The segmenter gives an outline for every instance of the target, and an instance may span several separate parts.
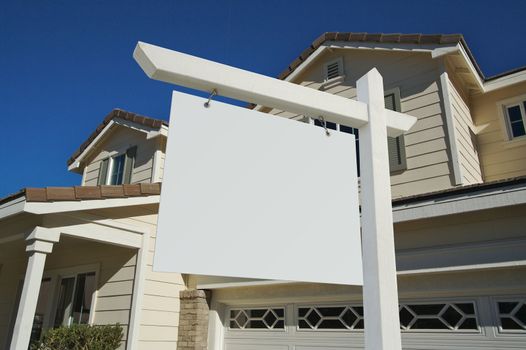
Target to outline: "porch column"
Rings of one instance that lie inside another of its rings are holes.
[[[54,230],[37,226],[26,239],[28,243],[26,250],[29,254],[28,263],[24,279],[23,287],[19,305],[11,343],[10,350],[27,350],[29,345],[34,316],[35,313],[47,254],[52,252],[53,244],[59,241],[60,233]]]

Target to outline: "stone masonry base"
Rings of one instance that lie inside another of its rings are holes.
[[[177,350],[207,350],[208,325],[208,318],[209,306],[207,300],[209,293],[202,290],[186,290],[180,292],[180,310],[178,334]]]

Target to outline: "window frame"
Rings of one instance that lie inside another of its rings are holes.
[[[112,185],[111,183],[112,173],[114,169],[115,163],[115,159],[122,157],[125,159],[122,163],[122,182],[114,185],[131,184],[131,180],[135,166],[136,159],[137,153],[137,146],[131,146],[126,149],[104,158],[100,160],[99,173],[99,177],[97,181],[97,185]],[[104,177],[101,172],[103,168],[103,162],[107,162]],[[129,163],[131,160],[131,166]]]
[[[42,334],[48,330],[54,328],[56,313],[56,309],[58,305],[58,293],[59,285],[62,279],[86,273],[95,273],[95,289],[93,293],[90,308],[90,312],[87,324],[92,325],[94,324],[95,318],[96,303],[99,290],[100,264],[81,265],[75,266],[74,267],[45,270],[41,279],[51,279],[51,284],[49,292],[51,296],[49,304],[47,305],[42,330]],[[13,324],[16,318],[19,303],[13,306],[13,314],[15,319],[12,320]],[[23,288],[24,275],[19,276],[20,284],[19,288]]]
[[[514,138],[509,118],[508,109],[514,106],[519,106],[521,112],[521,116],[524,127],[526,130],[526,108],[524,105],[526,102],[526,94],[522,94],[509,99],[501,100],[497,102],[497,107],[499,119],[503,134],[504,141],[507,143],[507,146],[513,146],[521,144],[526,144],[526,134]]]
[[[398,173],[407,170],[407,161],[405,149],[405,138],[403,134],[393,139],[399,139],[399,154],[401,161],[401,163],[395,166],[391,167],[391,164],[389,170],[391,175],[394,173]],[[401,112],[401,95],[399,86],[394,88],[388,89],[384,91],[384,98],[392,94],[394,95],[394,107],[395,107],[394,111]]]

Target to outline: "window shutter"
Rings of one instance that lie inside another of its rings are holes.
[[[126,156],[124,168],[124,178],[123,183],[125,184],[129,184],[131,180],[131,177],[134,166],[137,148],[136,146],[129,148],[126,152]]]
[[[395,138],[393,137],[388,137],[389,164],[391,172],[406,169],[405,151],[405,147],[403,135]],[[398,92],[394,93],[387,94],[384,99],[385,103],[385,108],[395,111],[400,111],[400,97]]]
[[[105,158],[107,159],[102,160],[100,165],[99,172],[98,185],[105,185],[107,180],[108,166],[109,162],[109,158]]]

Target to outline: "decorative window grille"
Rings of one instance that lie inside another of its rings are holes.
[[[526,298],[521,300],[503,300],[497,301],[498,311],[498,315],[500,323],[500,327],[499,327],[501,331],[526,331]]]
[[[298,329],[315,330],[321,329],[334,330],[363,330],[364,326],[363,311],[363,306],[312,306],[308,307],[298,307]]]
[[[399,310],[401,329],[405,331],[422,330],[435,330],[458,331],[479,330],[475,309],[474,302],[464,302],[462,303],[437,303],[415,304],[400,304]]]
[[[399,308],[401,328],[402,331],[435,331],[439,330],[448,331],[478,331],[479,328],[475,311],[475,307],[473,302],[463,302],[461,303],[441,303],[411,304],[400,304]],[[339,306],[302,306],[298,308],[297,316],[298,318],[298,329],[303,330],[363,330],[364,326],[363,310],[363,306],[345,305]]]
[[[284,323],[285,312],[284,308],[253,308],[249,309],[231,309],[229,314],[230,318],[229,327],[231,329],[242,329],[240,330],[252,329],[283,330],[285,326]]]

